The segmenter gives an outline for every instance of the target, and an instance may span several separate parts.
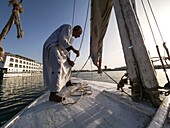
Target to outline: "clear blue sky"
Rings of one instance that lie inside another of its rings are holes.
[[[24,37],[22,39],[18,40],[16,36],[16,27],[13,25],[10,31],[2,42],[2,46],[3,46],[6,52],[10,52],[16,54],[22,55],[26,57],[30,58],[39,62],[42,62],[42,50],[43,44],[50,34],[57,28],[61,25],[66,23],[71,24],[72,23],[73,7],[73,0],[23,0],[23,4],[24,12],[21,16],[21,20],[24,33]],[[109,28],[106,35],[105,40],[104,38],[103,66],[106,65],[110,68],[120,67],[125,65],[124,60],[123,53],[118,31],[115,17],[113,8],[110,24],[109,22]],[[170,10],[169,8],[170,4],[170,0],[150,0],[153,8],[161,30],[165,40],[170,50],[170,37],[169,39],[170,33]],[[152,56],[157,56],[154,42],[147,23],[146,18],[142,9],[140,0],[137,0],[137,9],[139,16],[140,21],[141,19],[141,25],[143,26],[146,43],[146,45]],[[80,69],[83,65],[87,59],[89,55],[89,30],[90,32],[89,26],[90,18],[89,16],[87,27],[85,32],[85,36],[80,54],[80,57],[76,59],[76,64],[73,69]],[[76,0],[76,3],[74,25],[79,24],[84,28],[85,19],[88,5],[88,0]],[[7,22],[11,14],[12,8],[8,6],[8,0],[0,0],[0,32]],[[78,50],[81,38],[74,40],[73,44]],[[162,46],[162,43],[158,34],[156,35],[158,44]],[[144,1],[149,12],[148,6],[146,0],[142,0]],[[90,67],[90,62],[85,68],[85,69]],[[72,54],[72,59],[76,58]],[[154,28],[154,23],[152,19],[153,26]],[[153,19],[151,16],[150,14],[150,18]],[[155,32],[157,31],[155,28]]]

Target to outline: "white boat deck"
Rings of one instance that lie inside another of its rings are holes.
[[[20,112],[13,118],[4,125],[3,128],[85,128],[83,127],[90,128],[144,128],[148,126],[152,120],[156,112],[156,108],[153,108],[151,104],[143,103],[142,102],[138,103],[132,101],[130,97],[125,94],[121,92],[116,90],[116,85],[111,83],[101,82],[89,81],[85,81],[77,79],[72,80],[78,83],[85,83],[92,87],[92,91],[93,91],[92,95],[84,95],[77,103],[73,104],[64,105],[61,103],[57,103],[48,101],[49,93],[48,92],[41,96],[28,106]],[[60,94],[68,92],[72,87],[65,87]],[[77,97],[71,97],[67,99],[70,101]]]

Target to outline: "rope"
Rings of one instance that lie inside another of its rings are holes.
[[[0,42],[2,41],[9,31],[13,24],[15,24],[17,28],[17,38],[21,38],[23,37],[23,33],[21,24],[20,15],[18,14],[23,13],[23,9],[21,3],[23,1],[18,2],[15,0],[11,0],[10,2],[9,0],[9,5],[12,5],[13,7],[12,13],[10,17],[10,18],[5,26],[2,31],[0,35]]]
[[[124,90],[122,87],[122,91],[127,95],[132,98],[134,96],[132,96],[125,91]]]
[[[13,24],[15,24],[17,28],[17,38],[22,38],[23,36],[22,25],[21,27],[20,13],[23,13],[24,11],[21,4],[23,0],[20,0],[20,2],[17,2],[17,0],[10,0],[9,3],[9,5],[12,5],[13,7],[12,13],[7,23],[0,34],[0,42],[2,42],[2,41],[8,33]],[[0,61],[3,61],[4,55],[4,50],[2,46],[0,46]]]
[[[75,77],[77,77],[82,69],[84,68],[90,58],[90,56],[89,56],[86,61],[82,67],[78,72]]]
[[[146,11],[143,1],[141,0],[145,13],[150,27],[152,34],[156,47],[158,53],[162,66],[165,73],[165,75],[167,79],[168,83],[169,81],[169,79],[167,74],[166,71],[162,58],[160,53],[158,45],[157,45],[155,37],[152,29],[151,24],[149,20],[149,18]],[[156,18],[154,18],[157,25],[159,31],[160,31],[158,25],[156,21]],[[153,15],[154,17],[153,11],[151,7],[150,5],[150,7]],[[148,3],[150,4],[149,1]],[[162,37],[161,33],[160,34]],[[161,39],[163,40],[163,38]],[[165,41],[163,41],[163,42],[164,42]]]
[[[117,84],[119,83],[115,80],[109,75],[104,71],[103,71],[107,76]]]
[[[79,49],[79,52],[82,46],[82,44],[84,37],[84,35],[86,27],[88,16],[89,8],[90,4],[90,0],[88,2],[88,6],[86,16],[85,25],[84,26],[84,30],[82,38]],[[90,56],[89,56],[85,63],[79,71],[75,77],[77,77],[82,69],[84,68],[90,58]],[[104,71],[103,71],[107,76],[117,84],[118,84],[116,80],[115,80],[111,77]],[[78,102],[78,100],[82,99],[81,98],[81,96],[76,102],[72,103],[68,103],[70,104],[73,104]],[[130,95],[123,90],[123,92],[130,96]],[[63,104],[63,99],[66,97],[64,96],[63,95],[62,102]],[[77,57],[76,56],[74,61],[75,62]],[[73,20],[72,23],[73,25]],[[73,14],[74,16],[74,13]]]
[[[165,63],[169,66],[167,62],[166,63],[166,59],[170,60],[170,57],[168,49],[166,46],[166,44],[164,40],[161,32],[157,21],[152,8],[151,4],[149,0],[147,0],[149,6],[152,14],[157,27],[159,33],[161,37],[163,44],[163,46],[166,52],[168,57],[166,58],[165,56]]]
[[[156,41],[153,30],[152,29],[151,25],[148,14],[147,15],[146,9],[144,5],[143,0],[141,0],[143,8],[144,8],[144,10],[147,20],[149,24],[149,26],[151,30],[152,35],[155,43],[155,45],[157,45]]]
[[[86,27],[88,15],[90,3],[90,0],[88,2],[88,6],[87,10],[85,23],[84,28],[82,39],[80,45],[79,50],[80,52],[80,48],[81,49],[84,38]],[[70,67],[69,72],[71,72],[72,67]],[[74,62],[76,61],[77,57],[75,57]],[[85,66],[85,65],[87,62],[83,65]],[[76,75],[77,76],[79,73]],[[83,66],[82,68],[84,68]],[[75,3],[74,2],[74,4],[75,4]]]
[[[81,85],[80,87],[76,87],[71,89],[71,91],[70,91],[63,96],[62,99],[62,104],[65,105],[70,104],[74,104],[78,102],[82,97],[82,96],[86,94],[91,95],[92,93],[91,87],[89,86],[85,86]],[[88,16],[90,3],[90,0],[88,2],[88,6],[86,16],[85,24],[84,26],[84,30],[82,38],[79,49],[80,52],[80,48],[81,49],[84,38],[86,28]],[[65,100],[67,96],[80,96],[79,99],[73,102],[68,103],[64,103],[64,98]],[[77,77],[80,72],[85,66],[87,63],[90,57],[91,56],[89,56],[85,63],[79,71],[75,77]],[[73,15],[72,26],[73,26],[74,19],[75,7],[75,0],[74,1]],[[73,94],[77,91],[78,92],[82,92],[80,93],[82,94],[78,95]],[[75,57],[74,62],[75,62],[77,57]]]
[[[74,0],[73,5],[73,11],[72,22],[72,26],[73,28],[74,21],[75,9],[75,0]]]
[[[75,77],[77,77],[81,70],[84,68],[88,61],[90,57],[91,56],[89,56],[82,68],[81,68]],[[107,76],[113,81],[117,84],[119,83],[115,80],[108,74],[104,71],[101,72],[104,72],[106,75]],[[123,87],[122,90],[126,95],[130,96],[128,97],[133,97],[127,93],[128,92],[124,91]],[[68,103],[71,104],[73,104],[78,102],[78,100],[82,99],[81,98],[81,96],[76,102],[72,103]],[[62,100],[66,97],[64,96]],[[91,66],[92,66],[92,65],[91,64]]]
[[[157,27],[162,40],[164,43],[163,36],[162,35],[159,27],[155,16],[152,8],[149,0],[147,0],[148,3],[153,16]]]
[[[165,60],[166,66],[170,67],[170,66],[166,60],[165,58]]]
[[[62,101],[60,102],[64,105],[73,104],[77,103],[81,98],[82,100],[83,95],[91,95],[93,93],[90,86],[85,85],[81,84],[79,84],[81,85],[77,87],[77,86],[73,88],[66,93],[64,94],[66,95],[62,96]],[[66,100],[63,100],[67,98],[65,97],[72,97],[70,96],[75,97],[80,97],[78,99],[73,102],[63,102]],[[76,92],[78,93],[82,93],[80,94],[76,94]]]
[[[88,2],[88,6],[87,10],[85,23],[84,27],[83,31],[84,30],[82,37],[81,44],[80,42],[79,52],[80,50],[81,49],[84,38],[86,28],[88,16],[90,4],[90,0]],[[75,57],[74,62],[75,62],[77,57]]]
[[[104,71],[103,71],[107,76],[117,84],[119,83],[115,80],[108,74]],[[123,90],[125,89],[121,88],[122,89],[122,93],[123,92],[127,95],[132,98],[132,96],[125,91]]]

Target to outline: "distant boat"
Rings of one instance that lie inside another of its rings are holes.
[[[9,53],[11,52],[5,52],[5,55],[3,61],[0,62],[0,79],[3,79],[5,77],[24,76],[28,76],[39,73],[42,73],[42,64],[38,62],[36,62],[36,61],[29,58],[24,57],[20,55]]]

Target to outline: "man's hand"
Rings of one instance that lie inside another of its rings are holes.
[[[70,59],[67,59],[68,62],[71,67],[73,67],[75,63],[73,63],[75,62],[70,60]]]
[[[68,51],[72,50],[76,55],[76,57],[79,57],[80,54],[78,50],[74,49],[73,46],[71,46],[65,49]]]
[[[73,51],[76,55],[76,57],[79,57],[80,54],[78,50],[74,49]]]

